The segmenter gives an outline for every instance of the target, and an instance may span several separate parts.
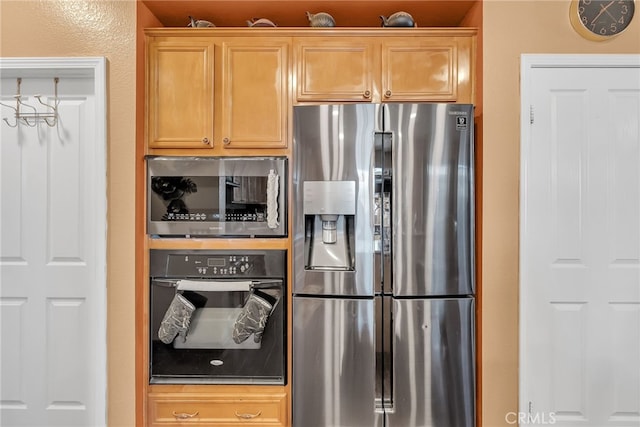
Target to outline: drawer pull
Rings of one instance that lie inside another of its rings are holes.
[[[199,413],[199,411],[197,411],[191,414],[187,413],[178,413],[174,411],[172,413],[175,418],[181,420],[192,418],[196,417]]]
[[[243,413],[241,414],[236,411],[235,414],[238,418],[247,419],[252,419],[257,417],[261,415],[261,411],[259,411],[255,414]]]

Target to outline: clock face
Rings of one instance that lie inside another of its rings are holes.
[[[572,5],[572,21],[578,32],[586,36],[593,35],[597,39],[609,38],[618,34],[628,27],[633,17],[635,9],[634,0],[575,0],[575,9]],[[585,34],[584,30],[589,33]]]

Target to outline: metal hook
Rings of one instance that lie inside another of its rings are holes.
[[[51,110],[43,113],[39,113],[36,107],[23,102],[20,90],[22,78],[17,78],[17,84],[16,95],[13,96],[16,101],[16,105],[15,107],[2,103],[0,105],[10,108],[14,111],[15,124],[12,125],[7,118],[2,119],[8,126],[15,127],[21,122],[30,127],[35,127],[39,122],[43,121],[50,127],[56,126],[58,122],[58,113],[57,109],[60,102],[58,97],[57,86],[59,81],[59,77],[54,77],[54,99],[53,104],[48,104],[41,99],[42,95],[34,95],[39,103]],[[34,112],[22,112],[20,107],[27,107]]]
[[[18,123],[18,118],[17,120],[18,114],[18,110],[14,107],[10,105],[5,104],[1,102],[0,101],[0,105],[5,106],[3,107],[12,108],[10,109],[14,110],[14,122],[13,126],[11,123],[10,124],[8,118],[3,118],[3,121],[9,126],[13,128],[17,127]]]
[[[37,123],[38,114],[36,108],[31,105],[22,102],[21,95],[17,95],[15,96],[18,108],[17,118],[22,120],[24,123],[30,127],[35,127]],[[32,109],[34,113],[24,113],[20,112],[20,106],[26,107]],[[31,123],[27,120],[31,118],[35,120]]]
[[[55,104],[53,106],[46,103],[42,101],[41,96],[43,95],[33,95],[39,102],[41,104],[46,107],[51,109],[52,111],[49,113],[40,114],[39,117],[43,119],[48,126],[53,127],[57,124],[57,107],[59,103],[57,96],[57,89],[54,100]],[[48,121],[53,118],[52,122]]]

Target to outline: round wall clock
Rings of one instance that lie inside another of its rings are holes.
[[[634,14],[635,8],[634,0],[572,0],[570,8],[570,20],[574,28],[579,34],[588,39],[599,41],[606,40],[619,34],[627,28],[631,22]]]

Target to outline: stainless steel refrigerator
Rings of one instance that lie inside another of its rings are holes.
[[[293,427],[467,427],[475,425],[475,290],[473,105],[427,104],[367,104],[294,106],[293,177],[294,222],[293,333]]]

